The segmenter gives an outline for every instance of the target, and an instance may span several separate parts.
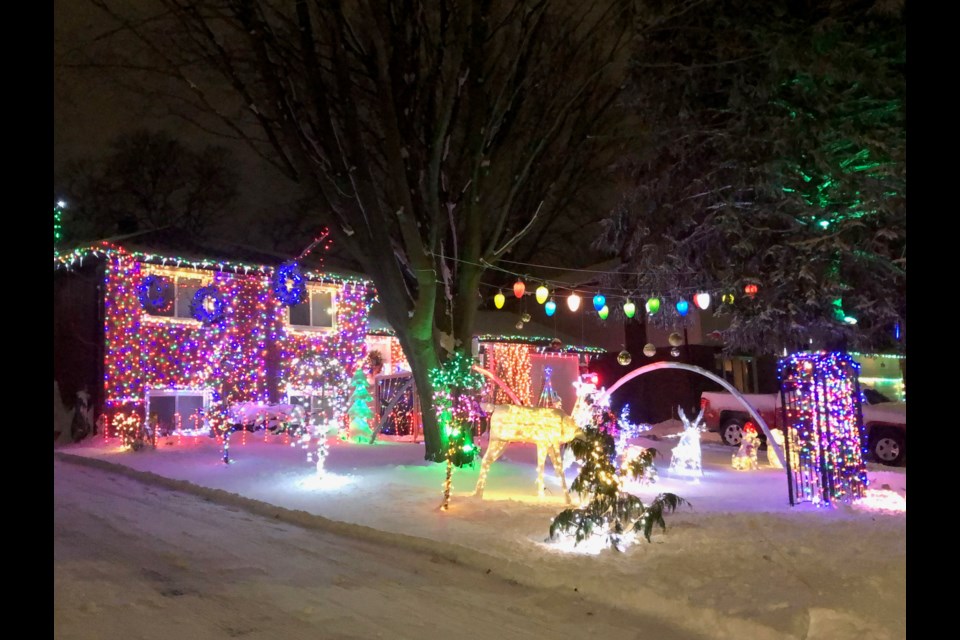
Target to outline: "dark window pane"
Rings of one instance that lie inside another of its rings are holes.
[[[300,304],[294,305],[289,308],[289,320],[291,325],[306,326],[310,326],[310,305],[305,302]]]
[[[176,317],[181,318],[192,318],[191,307],[191,302],[195,294],[202,286],[202,279],[182,278],[177,278],[176,299]]]
[[[170,433],[176,428],[174,415],[175,413],[175,397],[171,396],[152,396],[150,399],[150,425],[156,424],[160,434]]]
[[[313,291],[311,294],[312,326],[319,327],[333,327],[334,323],[334,315],[330,312],[332,304],[332,293],[324,291]]]
[[[187,429],[193,429],[195,424],[202,424],[202,419],[193,419],[192,416],[203,413],[203,395],[180,395],[177,397],[178,403],[177,408],[181,418],[182,428]]]

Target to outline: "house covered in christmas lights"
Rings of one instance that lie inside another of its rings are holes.
[[[148,419],[162,430],[202,428],[202,422],[224,418],[230,405],[247,402],[299,404],[318,412],[332,405],[365,355],[367,316],[373,296],[372,284],[363,277],[310,269],[323,263],[321,257],[295,264],[256,250],[152,232],[112,243],[105,242],[54,255],[54,376],[67,405],[82,389],[90,393],[95,413],[112,432],[119,424]]]

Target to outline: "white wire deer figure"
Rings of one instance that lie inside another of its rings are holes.
[[[702,465],[700,435],[704,429],[702,423],[704,408],[701,409],[695,420],[691,423],[685,414],[682,408],[678,407],[678,412],[684,426],[678,445],[673,449],[671,458],[670,471],[684,475],[703,476]]]
[[[481,464],[481,471],[476,486],[475,495],[482,498],[485,483],[490,467],[502,454],[510,442],[529,442],[537,445],[537,487],[539,499],[545,495],[543,475],[546,457],[549,457],[556,474],[560,479],[566,504],[571,502],[563,472],[560,450],[560,446],[573,440],[579,430],[576,423],[559,408],[539,408],[514,405],[496,405],[491,415],[489,443]]]

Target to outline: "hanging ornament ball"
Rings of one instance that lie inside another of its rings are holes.
[[[686,300],[682,299],[676,303],[676,309],[678,313],[681,317],[686,316],[689,310],[689,304]]]
[[[680,346],[683,342],[683,338],[680,333],[674,332],[669,335],[668,340],[670,345],[674,347]]]
[[[581,297],[577,293],[573,292],[568,296],[567,301],[568,306],[571,312],[575,312],[579,309],[581,301]]]
[[[711,298],[710,294],[705,292],[701,292],[694,295],[694,302],[697,307],[702,310],[706,310],[710,306]]]
[[[502,291],[497,293],[494,297],[494,303],[497,309],[502,309],[505,303],[505,297]]]
[[[521,330],[524,328],[524,324],[522,320],[520,321],[518,321],[515,326],[517,328],[515,329]]]
[[[523,323],[527,323],[531,321],[531,315],[528,313],[523,313],[521,317],[521,319]]]
[[[652,357],[656,355],[656,346],[651,343],[647,343],[643,348],[643,354],[648,357]]]
[[[522,281],[518,279],[518,281],[514,284],[513,289],[514,293],[517,298],[522,298],[524,294],[525,290],[525,285]]]
[[[722,296],[722,303],[731,305],[733,304],[735,299],[733,294],[731,293],[727,293]]]
[[[557,305],[551,298],[545,305],[545,312],[548,317],[553,316],[556,310]]]
[[[636,307],[634,303],[628,299],[623,306],[623,312],[627,318],[633,318],[636,312]]]
[[[535,293],[538,304],[544,304],[550,294],[546,286],[541,284],[536,290],[536,293]]]
[[[758,290],[758,286],[752,283],[745,286],[744,289],[745,294],[749,297],[752,298],[757,294]]]
[[[598,292],[593,298],[593,304],[596,311],[599,312],[606,304],[606,300],[604,296]]]
[[[607,305],[604,305],[599,309],[598,314],[601,319],[602,320],[606,320],[609,314],[609,309]]]
[[[618,354],[617,359],[618,363],[623,366],[628,366],[632,360],[632,356],[627,350],[623,350]]]
[[[660,300],[656,297],[652,297],[647,300],[646,305],[646,309],[649,315],[655,315],[659,311],[660,305]]]
[[[677,358],[675,357],[679,357],[680,353],[680,351],[677,347],[673,347],[670,351],[671,356]]]

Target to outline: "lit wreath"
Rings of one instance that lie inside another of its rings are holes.
[[[225,310],[225,302],[222,296],[215,286],[211,285],[200,288],[197,290],[191,302],[191,314],[196,320],[208,325],[218,323],[224,318]]]
[[[152,274],[147,276],[143,279],[138,287],[138,296],[140,303],[145,310],[154,313],[167,311],[172,303],[172,297],[167,297],[170,287],[170,282],[168,278]]]
[[[291,306],[302,303],[306,294],[306,280],[296,262],[288,262],[279,266],[276,270],[273,277],[273,290],[278,299],[285,305]]]

